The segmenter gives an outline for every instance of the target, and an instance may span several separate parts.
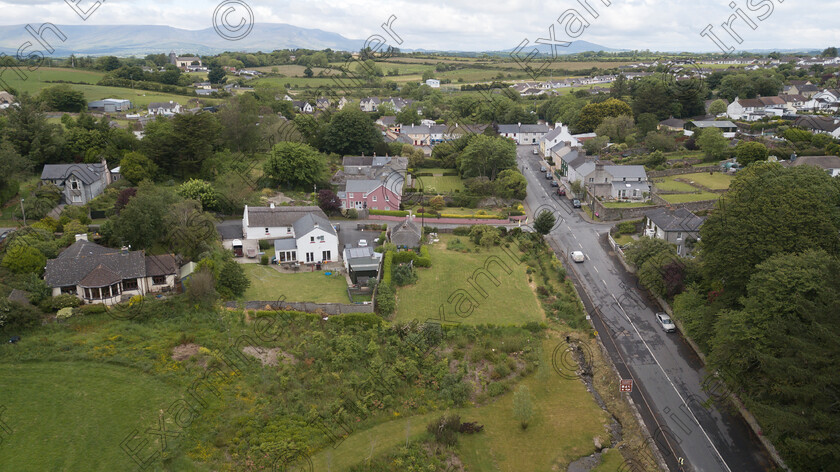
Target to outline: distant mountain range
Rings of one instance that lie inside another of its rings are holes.
[[[292,49],[301,48],[319,50],[329,48],[334,50],[357,51],[363,47],[364,40],[350,39],[338,34],[315,29],[302,28],[286,24],[257,23],[246,37],[237,41],[231,41],[222,37],[212,28],[200,30],[186,30],[168,26],[140,25],[107,26],[97,25],[57,25],[58,30],[68,38],[63,42],[54,34],[45,30],[43,39],[55,50],[50,56],[65,57],[72,54],[99,56],[103,55],[136,56],[174,51],[179,54],[192,53],[203,55],[210,55],[228,51],[254,52],[259,51],[268,52],[278,49]],[[24,51],[23,55],[46,50],[26,30],[26,25],[0,26],[0,52],[13,56],[26,41],[34,44]],[[567,47],[558,48],[558,54],[572,54],[587,51],[618,51],[613,49],[584,41],[575,41]],[[551,46],[531,44],[518,54],[525,56],[536,47],[543,54],[551,54]],[[406,52],[441,52],[425,49],[401,49]],[[512,49],[488,52],[492,54],[509,54]]]
[[[192,53],[202,55],[211,55],[228,51],[251,52],[301,48],[319,50],[327,48],[344,51],[358,51],[364,46],[364,40],[347,38],[339,34],[316,29],[303,28],[287,24],[257,23],[246,37],[237,41],[226,40],[212,28],[200,30],[186,30],[168,26],[138,25],[107,26],[101,25],[56,25],[67,39],[63,42],[50,31],[44,30],[44,40],[55,52],[45,55],[55,57],[65,57],[72,54],[98,56],[106,55],[127,56],[144,56],[148,54],[175,52],[179,54]],[[26,25],[0,26],[0,53],[16,56],[18,49],[28,41],[33,44],[21,53],[25,56],[37,51],[45,51],[46,47],[40,44],[26,30]],[[610,48],[586,41],[574,41],[567,47],[556,47],[557,54],[572,54],[584,52],[614,52],[627,50]],[[485,52],[418,49],[414,50],[401,48],[405,52],[440,52],[471,56],[483,54],[508,55],[517,48]],[[540,54],[551,54],[552,46],[530,43],[516,54],[524,58],[536,48]],[[779,52],[819,52],[811,49],[778,49]],[[756,50],[751,52],[771,53],[771,50]]]

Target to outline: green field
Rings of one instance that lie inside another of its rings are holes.
[[[7,408],[2,419],[14,432],[9,436],[4,435],[0,451],[0,470],[36,471],[59,470],[110,471],[117,470],[130,470],[137,466],[120,447],[121,442],[132,430],[156,424],[159,409],[165,408],[182,395],[182,391],[138,370],[115,365],[84,362],[27,362],[0,364],[0,405]],[[196,470],[195,465],[180,463],[175,468]]]
[[[689,192],[694,192],[698,190],[697,188],[687,183],[678,181],[675,180],[675,177],[667,177],[660,179],[655,179],[653,183],[657,189],[664,191]]]
[[[425,320],[429,318],[439,319],[439,310],[443,309],[446,319],[471,324],[520,324],[532,321],[540,322],[545,318],[533,291],[529,285],[525,265],[516,260],[497,246],[478,249],[464,237],[459,237],[470,249],[469,254],[446,249],[446,243],[456,237],[451,235],[440,235],[440,241],[430,246],[432,268],[418,269],[419,281],[413,285],[397,289],[397,310],[395,316],[396,321]],[[501,261],[512,273],[506,274],[505,269],[494,263],[488,266],[490,273],[495,277],[498,284],[484,276],[469,281],[475,272],[486,267],[487,261]],[[472,297],[474,310],[470,310],[467,296]],[[511,246],[512,253],[519,257],[518,249]],[[455,315],[457,306],[462,314],[469,313],[464,316]]]
[[[339,303],[349,303],[346,279],[342,276],[326,276],[323,271],[308,272],[308,267],[302,267],[300,273],[280,273],[272,267],[258,264],[242,264],[251,284],[244,296],[244,300],[261,301],[275,301],[284,295],[286,300],[292,302]]]
[[[681,175],[679,178],[683,180],[691,182],[692,181],[709,189],[716,190],[723,190],[728,189],[734,176],[720,172],[716,172],[711,174],[707,173],[694,173]]]
[[[606,208],[634,208],[648,206],[652,205],[652,203],[648,202],[615,202],[602,202]]]

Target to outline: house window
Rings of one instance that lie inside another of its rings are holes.
[[[79,182],[75,180],[71,180],[70,182],[71,186],[71,189],[76,190],[80,189],[79,188]]]
[[[290,234],[291,232],[291,227],[287,227],[287,234]]]
[[[269,228],[265,228],[265,234],[268,235],[270,233]]]
[[[386,193],[384,196],[385,201],[389,201],[389,197]]]
[[[325,261],[330,261],[331,259],[331,251],[323,251],[322,254],[322,260]]]
[[[325,241],[325,237],[322,235],[323,236],[318,236],[318,241],[322,243]]]
[[[390,210],[390,206],[385,206],[385,210],[388,211]]]
[[[677,232],[677,239],[682,239],[682,234],[681,232]]]
[[[74,203],[78,203],[82,202],[82,198],[81,195],[77,194],[75,194],[72,196],[72,200]]]
[[[624,177],[623,180],[624,181],[626,182],[626,177]]]
[[[152,279],[154,285],[165,285],[166,283],[166,276],[153,276]]]
[[[589,178],[589,182],[592,183],[594,182],[594,178]]]
[[[306,254],[306,263],[309,263],[314,262],[314,253],[310,252],[309,252],[307,253]]]
[[[137,279],[126,279],[124,280],[123,281],[123,291],[133,291],[138,289],[138,284]]]
[[[314,243],[315,241],[315,237],[313,236],[311,237],[310,238],[310,243]]]
[[[349,193],[348,196],[348,198],[352,199],[354,196],[354,194],[353,193]]]
[[[75,295],[77,294],[77,290],[76,286],[64,286],[66,287],[61,287],[61,294],[68,294]]]
[[[376,202],[377,201],[377,197],[375,196],[373,196],[372,199],[373,202]]]

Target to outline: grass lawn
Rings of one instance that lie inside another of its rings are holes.
[[[283,295],[287,301],[300,302],[331,303],[348,303],[346,279],[342,276],[326,276],[323,271],[307,272],[305,268],[301,268],[301,273],[281,273],[269,266],[263,266],[259,264],[243,264],[246,274],[251,282],[251,285],[245,293],[244,299],[256,301],[276,301]]]
[[[545,340],[542,347],[542,360],[536,372],[522,382],[530,388],[535,414],[526,431],[521,429],[512,412],[513,392],[509,392],[487,405],[476,408],[462,408],[453,411],[461,415],[461,421],[475,421],[485,426],[483,432],[475,435],[459,435],[459,444],[456,449],[467,470],[484,471],[532,471],[565,470],[567,463],[595,452],[593,437],[600,436],[604,444],[611,442],[604,429],[609,417],[596,404],[580,380],[561,377],[552,368],[552,355],[557,344],[556,340]],[[345,470],[353,465],[363,462],[422,434],[429,422],[443,414],[437,412],[392,420],[366,430],[354,432],[336,448],[324,450],[312,457],[313,470]]]
[[[702,158],[704,155],[703,151],[680,151],[665,153],[667,160],[691,159]]]
[[[60,470],[110,471],[135,469],[136,465],[120,447],[120,442],[134,429],[140,429],[157,424],[158,410],[166,407],[183,395],[182,390],[151,377],[138,370],[114,365],[85,362],[26,362],[0,365],[0,403],[7,408],[2,419],[14,432],[10,435],[4,433],[0,458],[0,470],[37,471]],[[188,460],[181,455],[178,465],[172,464],[173,470],[196,470],[195,464],[183,463]]]
[[[669,203],[681,203],[710,200],[715,200],[719,198],[719,194],[708,192],[702,192],[698,193],[674,194],[660,196]]]
[[[609,451],[601,456],[601,463],[590,471],[593,472],[610,472],[622,470],[622,467],[625,461],[620,452],[616,449],[610,449]]]
[[[634,241],[634,240],[631,235],[626,234],[622,234],[617,236],[613,236],[613,238],[616,242],[618,244],[622,246],[630,243]]]
[[[657,189],[664,191],[691,192],[695,192],[699,189],[687,183],[676,181],[675,178],[682,178],[682,176],[676,177],[674,176],[654,180],[654,184]]]
[[[715,172],[711,174],[705,173],[699,173],[685,174],[679,177],[688,181],[693,181],[700,185],[713,190],[719,190],[728,189],[734,176],[719,172]]]
[[[456,176],[440,176],[436,177],[428,176],[422,176],[418,177],[415,177],[414,188],[422,188],[424,192],[429,194],[437,192],[449,193],[456,190],[463,191],[465,188],[460,177]]]
[[[520,324],[531,321],[542,321],[544,316],[533,290],[529,286],[526,265],[518,261],[519,250],[511,246],[511,250],[517,257],[516,262],[499,247],[477,249],[466,237],[458,237],[472,252],[464,253],[446,249],[447,242],[455,239],[453,234],[440,235],[440,242],[429,246],[432,260],[432,268],[418,270],[419,280],[415,284],[397,289],[397,309],[394,320],[408,321],[414,319],[423,321],[430,318],[440,319],[439,310],[443,309],[448,320],[474,324],[492,323],[497,324]],[[506,274],[504,269],[497,264],[490,265],[489,270],[499,283],[497,287],[491,279],[484,276],[469,281],[475,271],[482,269],[491,257],[498,258],[512,273]],[[474,300],[474,310],[463,318],[456,315],[456,307],[460,306],[460,313],[467,314],[470,302],[468,296]],[[481,288],[485,293],[479,292],[475,287]],[[459,295],[465,297],[460,302]]]

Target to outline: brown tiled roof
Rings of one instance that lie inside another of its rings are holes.
[[[82,280],[76,284],[86,288],[106,287],[120,282],[122,278],[119,274],[101,264],[100,264],[86,275]]]
[[[145,261],[146,275],[147,277],[168,275],[174,275],[177,271],[177,266],[175,258],[172,254],[164,254],[166,255],[146,256]]]
[[[786,103],[781,97],[775,96],[769,96],[767,97],[759,97],[758,99],[762,104],[766,106],[773,105],[782,105]]]

